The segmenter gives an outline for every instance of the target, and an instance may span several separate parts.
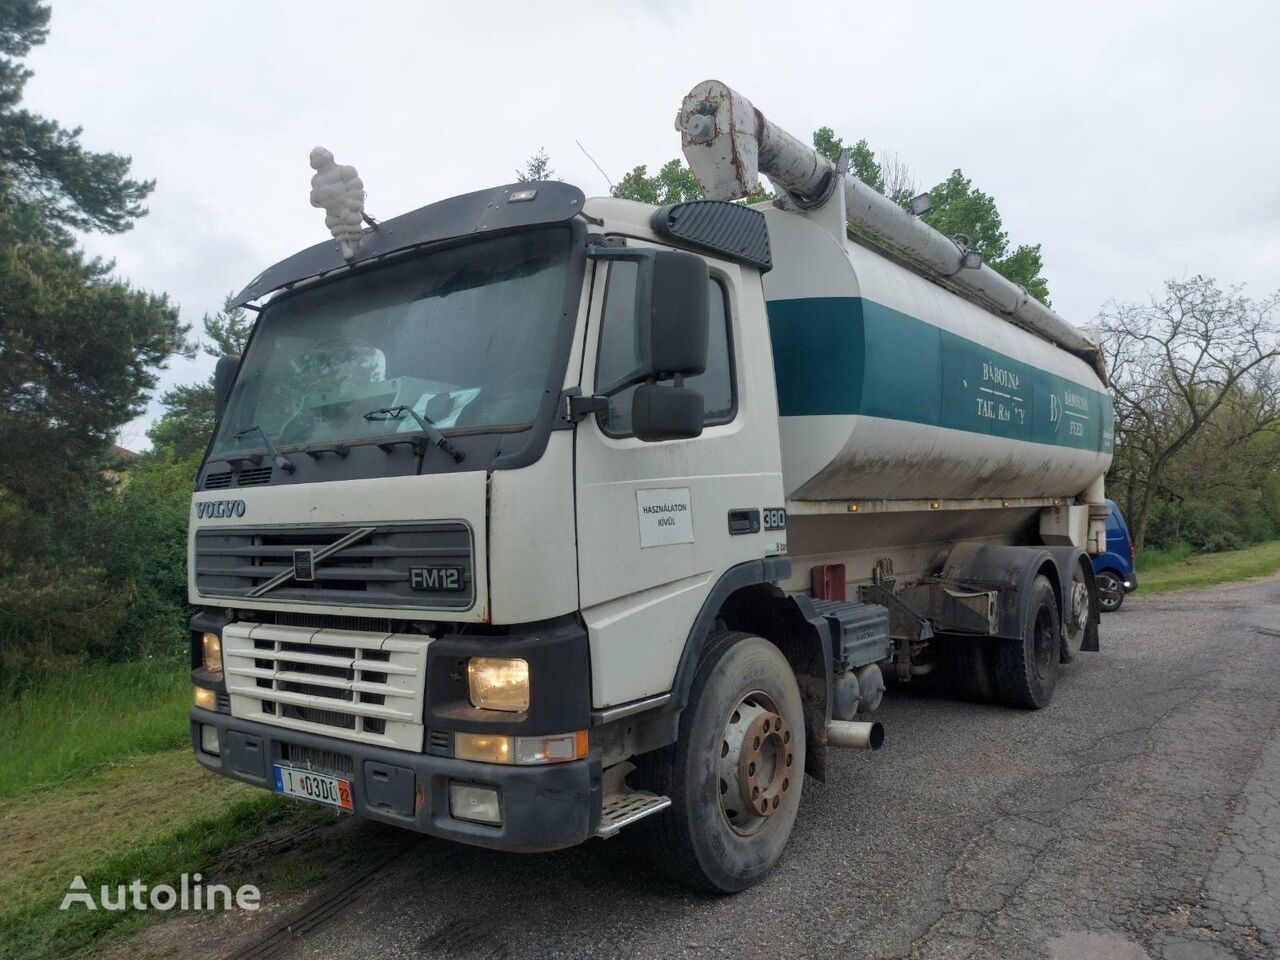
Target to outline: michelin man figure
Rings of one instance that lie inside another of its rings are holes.
[[[316,172],[311,181],[310,201],[313,206],[324,209],[326,213],[325,221],[333,236],[338,241],[344,258],[350,260],[355,256],[362,239],[362,221],[366,194],[362,182],[353,166],[336,164],[332,152],[322,147],[315,147],[310,154],[310,165]]]

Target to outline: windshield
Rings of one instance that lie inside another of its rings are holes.
[[[367,420],[366,412],[405,405],[446,432],[529,425],[535,417],[544,393],[566,291],[570,232],[558,229],[531,231],[470,244],[361,273],[285,297],[265,308],[244,360],[212,451],[213,456],[261,448],[261,434],[235,435],[258,426],[279,445],[321,444],[420,431],[414,418]]]

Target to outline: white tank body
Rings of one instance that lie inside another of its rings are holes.
[[[788,500],[958,500],[1075,497],[1107,470],[1113,453],[1112,403],[1097,373],[1086,361],[982,308],[851,240],[840,241],[805,217],[761,205],[768,221],[774,266],[764,277],[779,405],[783,477]]]

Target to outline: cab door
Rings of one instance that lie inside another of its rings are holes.
[[[636,439],[631,428],[632,386],[610,398],[607,410],[584,419],[576,430],[577,518],[581,607],[590,632],[594,706],[602,708],[669,691],[684,644],[703,601],[721,573],[736,564],[785,551],[785,529],[765,529],[766,515],[774,527],[783,507],[775,393],[760,277],[755,270],[710,258],[708,362],[705,374],[684,379],[684,386],[698,390],[704,398],[703,432],[698,438],[649,442]],[[637,366],[638,334],[634,311],[637,270],[633,260],[597,261],[583,372],[583,394],[608,387]]]

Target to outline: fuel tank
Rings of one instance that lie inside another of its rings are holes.
[[[764,205],[775,266],[764,277],[779,408],[783,479],[790,500],[887,500],[1075,497],[1109,468],[1113,447],[1113,408],[1099,373],[1086,361],[853,239],[840,240],[802,216]]]

